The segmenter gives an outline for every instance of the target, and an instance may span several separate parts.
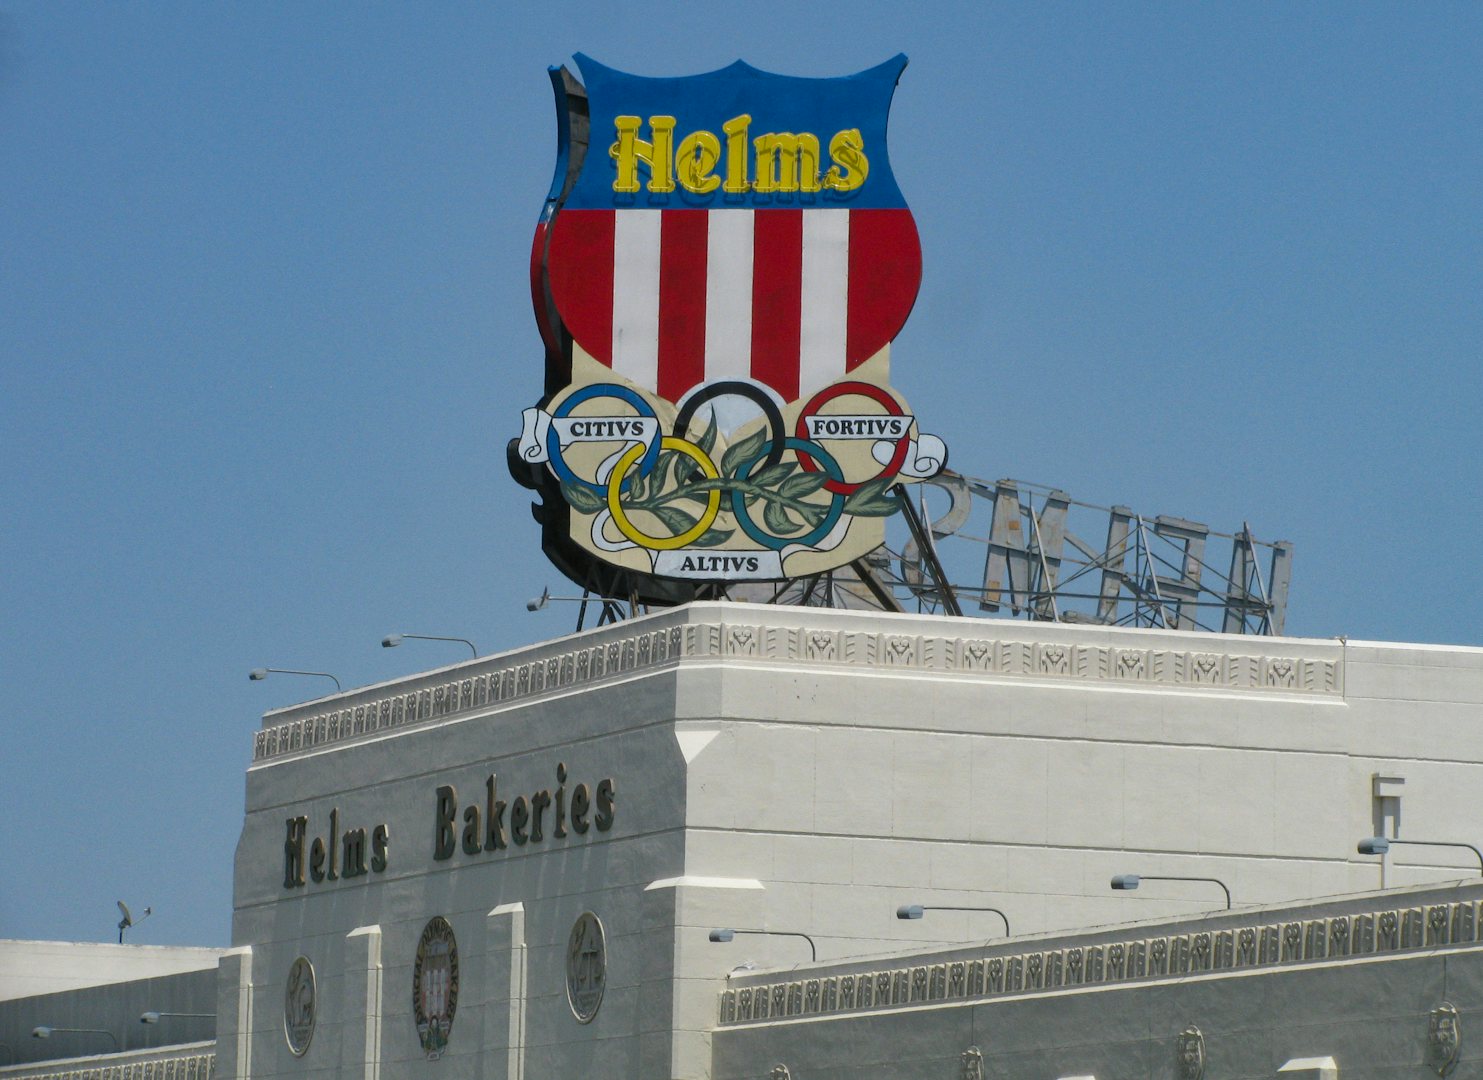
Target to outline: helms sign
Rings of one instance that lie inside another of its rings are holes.
[[[564,69],[552,69],[559,121],[557,174],[533,243],[532,293],[547,352],[546,398],[526,411],[516,453],[521,467],[547,470],[543,485],[559,487],[568,539],[587,555],[635,575],[696,581],[776,580],[811,575],[848,564],[883,543],[885,518],[899,507],[892,487],[936,475],[946,463],[943,441],[924,432],[889,381],[889,346],[909,315],[920,284],[921,254],[915,223],[892,174],[886,140],[888,111],[905,56],[847,78],[799,78],[765,73],[740,62],[710,74],[661,79],[624,74],[578,55],[585,88]]]

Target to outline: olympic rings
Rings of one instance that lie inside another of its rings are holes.
[[[857,395],[867,397],[881,405],[888,415],[902,416],[906,415],[894,398],[881,387],[859,381],[846,381],[831,385],[814,396],[800,412],[796,427],[798,440],[807,441],[807,419],[825,405],[842,395]],[[859,489],[863,484],[882,477],[894,476],[900,471],[910,447],[910,437],[908,432],[898,439],[891,459],[882,470],[873,477],[855,483],[845,482],[841,474],[836,477],[832,472],[823,489],[837,495],[848,495]],[[818,472],[818,467],[809,454],[799,450],[798,459],[805,471]]]
[[[756,384],[739,380],[724,380],[705,384],[686,400],[677,417],[674,429],[676,435],[683,437],[687,434],[688,425],[700,407],[716,398],[731,395],[742,397],[758,406],[768,424],[771,442],[767,465],[775,465],[781,462],[785,432],[784,421],[779,406],[767,392]]]
[[[778,537],[762,531],[748,515],[743,492],[733,489],[731,493],[731,509],[739,525],[750,538],[772,550],[779,551],[791,544],[812,546],[829,534],[840,518],[845,500],[842,494],[834,494],[824,520],[810,532],[801,537]],[[836,460],[818,444],[802,438],[787,438],[786,449],[795,451],[802,462],[806,450],[823,460],[825,472],[836,482],[842,482],[843,474]],[[746,479],[764,455],[760,453],[738,467],[736,477]]]
[[[657,415],[641,395],[626,387],[616,384],[594,383],[582,387],[565,400],[551,415],[556,419],[565,418],[575,406],[595,397],[614,397],[631,405],[641,417],[657,420]],[[561,451],[558,431],[553,424],[547,435],[547,453],[550,466],[560,480],[585,488],[601,496],[607,489],[605,485],[586,480],[576,475],[566,463]],[[654,439],[646,448],[642,442],[634,444],[644,449],[639,471],[640,476],[648,476],[657,464],[661,441]],[[623,480],[624,488],[631,484],[631,478]],[[622,476],[626,469],[621,471],[615,467],[615,472]]]
[[[666,538],[647,535],[638,529],[628,518],[622,509],[620,497],[621,486],[628,471],[645,451],[642,443],[636,443],[622,454],[613,469],[606,490],[607,507],[616,526],[623,535],[638,545],[654,550],[673,550],[685,547],[705,534],[718,516],[721,492],[717,490],[708,491],[706,508],[695,526],[678,535]],[[663,449],[677,451],[694,461],[708,479],[717,479],[719,473],[714,463],[699,447],[682,438],[664,436],[662,440]]]

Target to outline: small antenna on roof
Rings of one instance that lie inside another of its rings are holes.
[[[118,924],[118,944],[124,944],[124,931],[136,924],[129,908],[122,900],[117,900],[116,904],[122,916]],[[141,922],[152,914],[152,907],[147,907],[138,921]]]

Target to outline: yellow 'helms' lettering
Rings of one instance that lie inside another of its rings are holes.
[[[815,193],[824,190],[845,193],[858,190],[868,178],[869,164],[860,130],[847,128],[836,133],[829,142],[830,167],[821,174],[820,140],[814,133],[768,132],[749,138],[752,116],[743,113],[723,123],[724,144],[713,132],[697,130],[674,142],[676,119],[670,116],[649,116],[650,140],[641,139],[642,117],[615,116],[616,141],[608,149],[617,169],[612,191],[629,194],[640,192],[640,170],[647,174],[646,190],[652,193],[673,193],[677,183],[690,193],[707,194],[720,188],[725,194],[740,195],[754,190],[761,194]],[[756,168],[753,180],[751,154],[755,150]]]
[[[721,185],[721,179],[713,173],[721,157],[721,145],[716,136],[709,131],[696,131],[682,139],[676,152],[676,166],[680,185],[692,193],[703,194],[713,191]]]
[[[823,185],[832,190],[845,192],[857,190],[865,181],[868,175],[869,163],[863,151],[863,139],[858,129],[847,129],[837,133],[830,141],[830,156],[833,163],[824,178]],[[848,171],[841,175],[841,167]]]
[[[723,131],[726,136],[726,179],[722,189],[729,194],[744,194],[749,190],[747,157],[748,153],[748,128],[752,118],[749,114],[743,114],[727,121],[723,126]]]
[[[813,134],[769,133],[755,138],[757,176],[754,189],[760,193],[801,191],[814,192],[820,190],[819,165],[819,141]]]
[[[639,192],[638,165],[643,164],[651,175],[646,188],[651,192],[666,193],[674,191],[672,143],[675,118],[668,116],[650,116],[650,126],[653,134],[652,142],[638,139],[637,133],[641,125],[641,118],[634,116],[619,116],[615,118],[617,140],[608,152],[616,161],[618,174],[613,185],[613,191],[623,193]]]

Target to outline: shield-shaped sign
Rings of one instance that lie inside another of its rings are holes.
[[[880,544],[894,484],[933,475],[946,461],[941,440],[922,434],[889,382],[889,345],[911,311],[920,281],[921,253],[916,229],[891,170],[885,139],[890,102],[906,60],[901,56],[852,77],[819,79],[779,76],[738,63],[717,72],[680,78],[648,78],[621,73],[579,56],[585,88],[564,70],[553,73],[560,123],[557,175],[531,252],[534,300],[547,346],[547,401],[527,412],[518,454],[525,464],[548,467],[569,510],[570,539],[598,559],[641,575],[698,580],[782,579],[844,566]]]

